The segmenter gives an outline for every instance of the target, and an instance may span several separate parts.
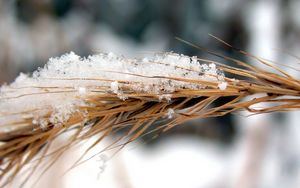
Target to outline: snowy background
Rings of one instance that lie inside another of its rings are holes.
[[[176,36],[209,49],[244,60],[248,60],[207,35],[213,34],[233,45],[259,56],[287,65],[299,65],[300,60],[287,53],[297,55],[300,50],[300,0],[256,0],[252,1],[240,0],[181,0],[34,0],[1,0],[0,7],[0,83],[11,82],[21,72],[30,72],[45,64],[49,57],[57,56],[72,51],[82,56],[103,52],[111,52],[129,57],[139,57],[156,52],[171,51],[213,59],[226,63],[222,59],[218,59],[176,40]],[[126,188],[163,187],[213,188],[226,187],[264,188],[275,187],[292,188],[300,187],[300,112],[292,112],[269,115],[260,115],[245,119],[244,114],[236,114],[214,119],[197,120],[177,127],[156,139],[146,138],[128,146],[121,152],[111,158],[113,153],[107,152],[98,155],[84,164],[63,176],[63,173],[76,157],[83,152],[85,146],[68,152],[40,181],[38,187],[122,187]],[[95,154],[109,143],[109,139],[94,149]],[[299,77],[300,73],[283,66],[282,68],[292,74]]]

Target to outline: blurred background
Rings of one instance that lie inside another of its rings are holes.
[[[290,54],[297,55],[300,50],[300,1],[296,0],[176,0],[1,0],[0,7],[0,84],[12,82],[20,72],[30,72],[45,64],[49,57],[57,56],[72,51],[82,56],[103,52],[111,52],[129,57],[142,57],[157,52],[172,51],[214,60],[224,63],[226,62],[174,39],[178,37],[211,50],[249,62],[253,62],[209,36],[212,34],[239,48],[259,56],[284,64],[281,68],[293,75],[299,77],[300,73],[284,65],[299,66],[299,60]],[[130,145],[114,156],[108,151],[98,155],[81,166],[62,176],[64,171],[84,150],[84,146],[70,151],[47,173],[41,178],[38,187],[114,187],[129,188],[134,187],[143,188],[147,187],[228,188],[246,187],[251,188],[292,188],[300,187],[300,112],[292,112],[246,117],[247,113],[234,114],[219,118],[196,120],[177,127],[156,139],[146,138]],[[94,149],[95,154],[110,142],[108,140]]]

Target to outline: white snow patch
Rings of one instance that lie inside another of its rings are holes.
[[[225,90],[227,87],[227,82],[222,82],[218,84],[218,88],[221,90]]]
[[[84,87],[78,87],[78,91],[79,95],[85,95],[87,93],[87,89]]]
[[[78,111],[78,107],[85,104],[84,99],[90,95],[101,95],[101,93],[113,93],[123,100],[127,100],[127,93],[141,93],[157,95],[158,100],[171,100],[173,92],[184,89],[198,90],[208,88],[205,85],[177,80],[181,78],[189,80],[202,80],[219,82],[219,89],[225,89],[227,84],[224,80],[224,74],[217,68],[215,64],[201,64],[196,57],[190,57],[173,53],[158,53],[151,56],[139,59],[127,58],[110,53],[102,53],[90,56],[86,58],[82,58],[73,52],[71,52],[56,58],[50,58],[44,68],[40,68],[31,75],[21,73],[11,85],[3,85],[0,89],[0,125],[18,121],[27,115],[33,116],[37,123],[47,127],[48,124],[61,124],[68,120],[74,113]],[[45,116],[47,121],[40,122]],[[52,113],[49,119],[49,112],[53,112]],[[18,113],[23,114],[18,116]]]
[[[119,90],[119,85],[117,81],[113,81],[115,82],[111,82],[111,89],[113,93],[118,94]]]
[[[167,113],[168,119],[172,119],[175,113],[174,109],[170,108],[167,110]]]
[[[73,104],[63,104],[61,105],[60,105],[53,107],[53,112],[50,117],[49,120],[49,122],[54,124],[55,125],[61,124],[65,122],[70,119],[71,115],[75,112],[76,112],[77,107]]]
[[[160,102],[164,100],[164,99],[168,102],[170,102],[172,97],[172,94],[164,94],[159,96],[159,100]]]

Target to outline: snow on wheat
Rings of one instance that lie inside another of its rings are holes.
[[[0,125],[15,122],[25,117],[33,119],[33,123],[46,128],[49,122],[55,125],[63,123],[69,119],[74,112],[81,113],[78,107],[84,105],[88,105],[85,100],[88,96],[97,94],[106,93],[114,94],[118,97],[123,100],[127,99],[126,93],[130,92],[143,93],[147,93],[157,95],[159,101],[166,99],[167,101],[171,100],[173,91],[184,88],[188,89],[199,90],[207,86],[182,81],[174,78],[180,78],[198,80],[217,81],[219,90],[226,90],[227,84],[224,80],[224,75],[213,63],[209,64],[201,64],[196,57],[190,57],[173,53],[160,53],[141,59],[131,59],[116,55],[112,53],[107,54],[103,53],[83,58],[72,52],[57,58],[50,58],[47,64],[30,75],[21,73],[12,84],[5,85],[0,88]],[[174,113],[169,110],[169,118]]]

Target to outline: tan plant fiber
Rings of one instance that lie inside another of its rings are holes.
[[[149,131],[159,134],[192,119],[223,116],[229,113],[246,110],[256,114],[283,111],[298,110],[300,106],[300,81],[292,76],[278,69],[265,60],[241,52],[246,55],[252,57],[265,66],[266,69],[259,68],[233,58],[222,56],[226,60],[237,64],[239,68],[197,58],[197,62],[218,64],[218,70],[224,71],[223,83],[227,84],[221,88],[219,79],[192,79],[186,76],[158,75],[154,72],[149,75],[139,75],[125,71],[119,74],[125,75],[136,76],[136,81],[125,79],[118,79],[117,91],[115,91],[115,79],[107,80],[95,77],[91,78],[82,78],[67,79],[71,83],[85,80],[86,94],[79,97],[85,103],[75,103],[77,109],[69,113],[67,118],[62,121],[49,121],[54,108],[32,109],[14,113],[9,110],[0,114],[0,154],[1,166],[0,177],[2,186],[8,185],[29,162],[36,161],[35,165],[24,178],[26,182],[34,170],[38,168],[44,157],[51,155],[55,155],[54,159],[46,168],[50,167],[63,152],[71,146],[94,136],[99,137],[82,156],[74,166],[80,163],[87,152],[106,137],[124,128],[126,132],[106,149],[118,146],[121,147],[149,133]],[[136,88],[140,78],[166,80],[181,83],[180,87],[175,87],[171,90],[164,90],[163,85],[154,92]],[[50,98],[58,93],[67,93],[78,92],[78,88],[59,85],[55,86],[55,82],[50,86],[45,82],[39,93],[26,93],[26,97],[34,101],[37,96],[46,94]],[[67,142],[54,152],[49,153],[48,148],[55,139],[63,133],[73,130],[72,134]],[[176,62],[164,66],[172,67],[176,70],[184,70],[188,72],[198,72],[190,67],[179,66]],[[10,97],[2,96],[0,103],[4,101],[8,106],[11,101],[25,97],[25,95]],[[88,80],[92,80],[92,83],[104,82],[108,83],[95,87],[88,85]],[[220,101],[226,97],[231,97],[231,101],[218,105],[213,102]],[[42,110],[42,118],[31,115]],[[150,64],[164,63],[158,61],[154,62],[149,61]],[[125,58],[127,63],[134,60]],[[259,108],[258,104],[266,104]],[[200,87],[185,87],[185,85],[192,86]],[[78,98],[77,94],[71,97]],[[32,89],[37,89],[35,85]],[[18,105],[13,107],[17,109]],[[273,70],[267,71],[268,68]],[[230,74],[231,77],[225,76]]]

